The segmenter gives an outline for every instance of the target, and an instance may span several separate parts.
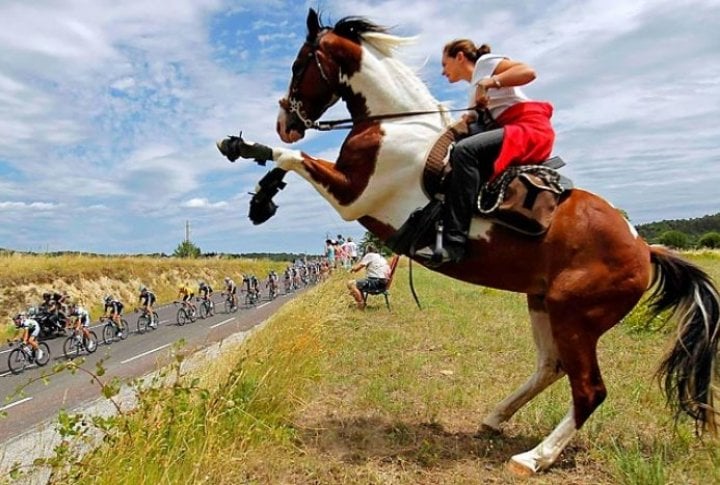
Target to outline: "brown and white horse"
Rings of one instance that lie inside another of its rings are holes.
[[[720,322],[720,296],[706,273],[664,248],[647,246],[617,209],[598,196],[576,188],[561,202],[550,230],[543,237],[525,237],[477,217],[472,223],[468,259],[459,264],[446,264],[434,270],[467,282],[526,294],[537,354],[537,369],[530,379],[504,400],[482,422],[483,427],[498,431],[521,407],[566,374],[572,390],[572,405],[557,427],[536,448],[512,457],[509,466],[518,473],[532,473],[551,467],[570,440],[607,396],[595,353],[599,337],[631,311],[654,282],[653,310],[674,309],[678,330],[673,347],[659,368],[669,401],[678,413],[687,412],[701,428],[715,431],[717,411],[713,401]],[[403,118],[379,119],[375,116],[397,112],[438,110],[439,104],[412,71],[391,55],[394,48],[407,41],[364,19],[355,17],[342,19],[333,27],[322,26],[316,13],[311,9],[307,18],[308,35],[293,65],[289,91],[282,101],[276,130],[283,142],[296,142],[336,100],[343,99],[354,122],[335,164],[294,150],[249,143],[232,136],[217,145],[228,158],[273,159],[281,169],[295,171],[317,189],[345,220],[357,220],[384,241],[404,223],[413,210],[429,202],[421,187],[424,157],[431,144],[448,124],[446,112]]]

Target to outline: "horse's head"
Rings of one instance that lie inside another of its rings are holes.
[[[312,126],[322,114],[340,99],[350,95],[340,77],[349,78],[360,69],[361,49],[361,34],[365,32],[382,32],[384,29],[360,18],[345,18],[338,22],[334,28],[323,26],[317,13],[310,8],[307,19],[307,36],[292,66],[292,73],[288,94],[280,100],[280,110],[276,127],[278,134],[282,141],[292,143],[302,139],[306,130]]]

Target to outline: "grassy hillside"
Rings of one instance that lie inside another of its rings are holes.
[[[102,309],[102,299],[104,295],[111,294],[126,303],[126,307],[132,309],[137,302],[140,284],[145,285],[153,290],[161,303],[173,300],[177,295],[177,289],[182,281],[195,287],[199,279],[205,280],[219,292],[222,288],[223,278],[230,275],[238,285],[242,280],[242,273],[253,273],[260,278],[264,277],[272,267],[277,270],[284,269],[284,263],[249,259],[190,259],[135,257],[99,257],[72,255],[52,257],[37,255],[9,254],[0,255],[0,337],[13,333],[10,317],[30,305],[36,305],[42,300],[41,296],[44,291],[67,290],[70,296],[87,307],[94,318],[98,317]]]
[[[379,484],[524,483],[507,474],[503,465],[511,455],[535,446],[564,416],[571,400],[565,378],[518,412],[501,436],[475,436],[478,424],[494,405],[520,385],[533,371],[535,354],[523,296],[468,285],[415,268],[415,282],[425,308],[420,312],[412,301],[407,282],[407,266],[398,269],[392,293],[392,313],[377,296],[365,312],[355,311],[343,287],[347,274],[337,274],[325,284],[286,304],[266,326],[235,353],[214,360],[207,368],[171,388],[143,392],[139,409],[104,426],[110,429],[105,445],[54,478],[54,483],[213,484],[262,483],[375,483]],[[609,393],[607,401],[578,434],[552,470],[531,480],[533,484],[592,483],[610,484],[720,483],[720,447],[711,440],[696,440],[691,425],[683,420],[676,430],[653,376],[673,329],[661,332],[646,331],[642,306],[601,340],[599,355]],[[720,281],[720,257],[717,252],[687,255]]]

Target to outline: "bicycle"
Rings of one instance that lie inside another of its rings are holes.
[[[107,346],[118,340],[125,340],[128,336],[130,332],[128,322],[123,318],[120,319],[120,326],[109,316],[104,316],[100,318],[100,322],[106,321],[102,333],[104,342]]]
[[[260,296],[259,292],[253,289],[254,290],[250,290],[245,293],[245,305],[248,306],[255,306],[258,302],[260,298]]]
[[[153,311],[151,317],[147,309],[141,309],[142,312],[138,319],[137,324],[137,330],[139,334],[145,333],[149,329],[154,331],[157,327],[159,322],[159,318],[157,313]]]
[[[224,309],[226,314],[233,312],[231,313],[237,312],[238,308],[237,304],[234,303],[232,294],[228,292],[229,293],[223,293],[224,296],[225,294]]]
[[[42,359],[36,359],[36,351],[28,344],[21,341],[16,341],[14,342],[9,342],[9,346],[11,347],[18,343],[18,347],[11,351],[8,358],[8,367],[11,372],[16,375],[22,373],[28,365],[34,363],[41,367],[46,365],[50,360],[51,356],[49,346],[44,342],[38,342],[38,347],[43,350],[43,355]]]
[[[67,359],[72,359],[76,357],[84,350],[89,354],[94,353],[97,349],[98,344],[97,341],[97,336],[94,331],[88,330],[89,336],[85,336],[81,329],[73,329],[72,333],[65,341],[63,347],[64,354]]]
[[[199,318],[204,319],[214,315],[214,304],[209,297],[205,297],[200,300],[199,309]]]
[[[183,301],[181,302],[176,301],[172,302],[176,305],[180,302],[181,306],[177,313],[177,325],[182,326],[187,323],[191,323],[195,322],[196,318],[196,313],[194,309],[190,306],[189,302]]]

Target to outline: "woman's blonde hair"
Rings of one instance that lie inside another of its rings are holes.
[[[472,40],[466,39],[456,39],[449,42],[443,47],[443,54],[449,57],[456,57],[459,52],[463,52],[466,58],[468,58],[473,63],[477,61],[480,56],[491,52],[490,45],[484,44],[478,47]]]

